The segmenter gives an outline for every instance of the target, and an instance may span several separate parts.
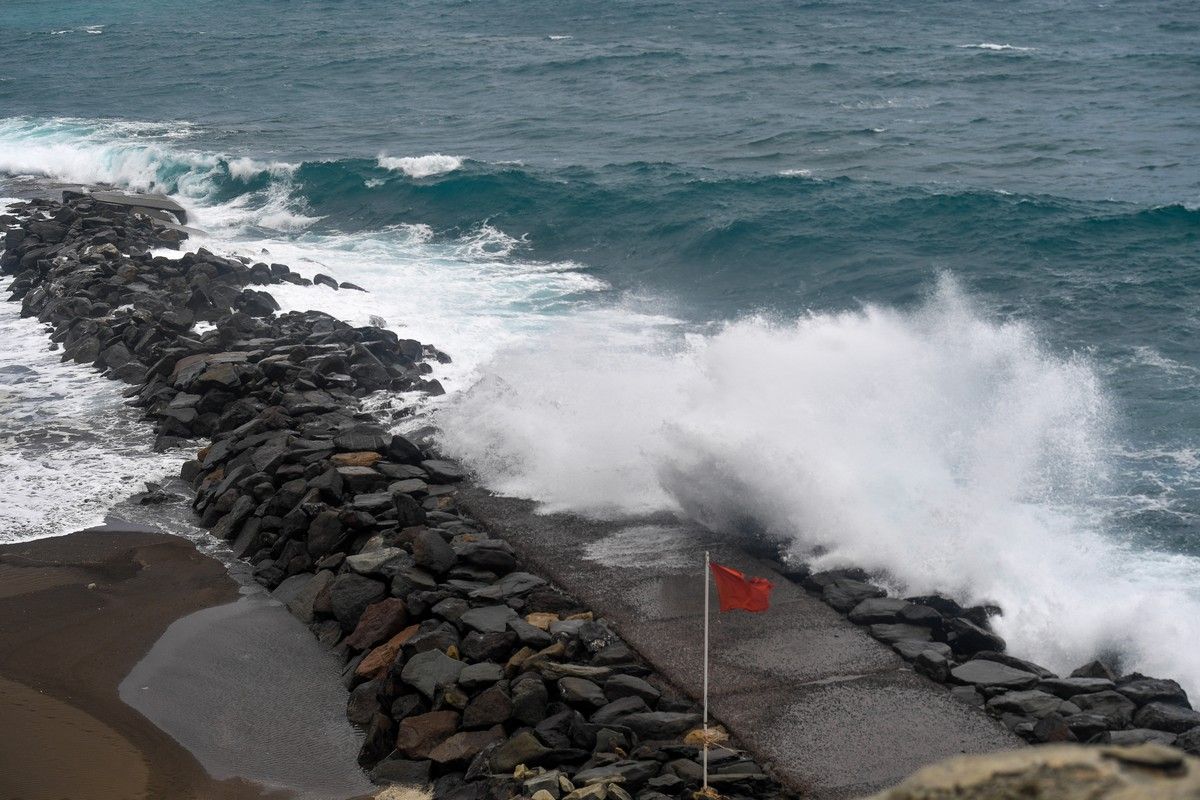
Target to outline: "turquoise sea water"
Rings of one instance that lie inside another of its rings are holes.
[[[900,583],[1001,599],[1027,647],[1064,660],[1103,647],[1200,679],[1200,655],[1179,609],[1200,608],[1200,102],[1200,7],[1190,2],[867,3],[250,1],[7,2],[0,7],[0,172],[166,190],[186,201],[220,246],[327,270],[377,289],[365,302],[310,293],[289,300],[407,325],[457,356],[442,417],[449,447],[493,486],[563,508],[607,516],[670,508],[724,529],[752,527],[891,572]]]

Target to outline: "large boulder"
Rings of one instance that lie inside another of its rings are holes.
[[[388,597],[367,606],[354,630],[345,640],[346,645],[356,650],[364,650],[392,637],[406,625],[407,613],[404,601],[398,598]]]
[[[347,631],[353,630],[367,607],[387,595],[387,585],[380,581],[348,572],[340,575],[332,582],[330,592],[333,614]]]
[[[849,578],[838,578],[824,586],[823,595],[825,602],[842,612],[848,612],[866,599],[875,598],[883,598],[886,593],[883,589],[871,584]]]
[[[984,660],[972,660],[953,668],[950,672],[951,677],[958,682],[983,687],[999,687],[1009,689],[1030,689],[1037,685],[1040,679],[1036,674],[1016,669],[996,662]]]
[[[677,738],[701,724],[701,716],[695,713],[658,711],[631,714],[622,718],[621,724],[630,729],[641,738],[653,740],[667,740]]]
[[[1026,800],[1194,800],[1200,796],[1200,761],[1172,748],[1149,744],[1133,747],[1090,747],[1068,744],[1055,744],[1011,751],[956,757],[922,769],[897,786],[874,796],[869,800],[1006,800],[1011,797]]]
[[[1200,725],[1200,713],[1188,708],[1162,701],[1155,701],[1147,704],[1139,709],[1133,716],[1133,724],[1139,727],[1147,728],[1180,734]]]
[[[1186,693],[1176,681],[1168,679],[1158,679],[1141,677],[1130,681],[1123,680],[1116,690],[1139,706],[1158,701],[1185,707],[1190,707]]]
[[[402,680],[430,700],[434,699],[438,691],[454,684],[466,665],[461,661],[451,658],[439,650],[429,650],[415,655],[406,662],[401,674]]]
[[[459,720],[458,712],[450,710],[442,710],[407,717],[400,722],[397,734],[396,751],[407,758],[426,759],[434,748],[457,732]]]
[[[1134,703],[1115,691],[1103,691],[1072,696],[1069,700],[1085,712],[1098,714],[1106,718],[1109,722],[1108,727],[1116,729],[1126,727],[1131,723],[1136,707]]]

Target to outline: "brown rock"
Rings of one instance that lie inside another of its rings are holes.
[[[397,732],[396,749],[400,754],[413,759],[427,759],[436,747],[456,733],[459,721],[459,714],[453,711],[443,710],[407,717],[401,721]]]
[[[419,631],[419,625],[412,625],[396,634],[384,644],[378,646],[364,657],[356,669],[356,675],[361,678],[372,679],[386,671],[394,662],[404,643]]]
[[[373,647],[397,634],[404,626],[407,620],[407,611],[404,601],[398,598],[389,597],[372,604],[366,608],[355,629],[345,640],[348,646],[357,650],[363,650]]]
[[[1023,800],[1194,800],[1200,797],[1200,761],[1172,748],[1153,744],[1145,744],[1131,747],[1070,745],[1062,744],[980,755],[959,756],[922,769],[896,787],[874,796],[873,800],[996,800],[1019,797]]]
[[[382,459],[382,455],[376,452],[364,451],[358,452],[338,453],[331,456],[330,459],[335,466],[344,467],[372,467]]]
[[[471,760],[488,746],[504,741],[505,737],[502,727],[498,725],[487,730],[479,731],[460,732],[450,737],[440,744],[429,753],[429,759],[440,764],[446,764],[464,762]]]
[[[557,614],[549,612],[535,612],[526,616],[525,621],[530,624],[542,630],[548,631],[551,623],[558,622],[560,617]]]

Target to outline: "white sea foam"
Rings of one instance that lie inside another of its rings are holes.
[[[414,157],[390,157],[382,153],[378,158],[378,165],[384,169],[401,172],[413,178],[423,178],[452,172],[461,168],[463,160],[459,157],[436,153],[427,155]]]
[[[781,170],[778,174],[783,177],[808,177],[812,175],[812,171],[808,169],[798,168],[790,169]]]
[[[984,42],[976,44],[966,44],[958,45],[959,48],[966,49],[976,49],[992,51],[1013,51],[1026,52],[1033,51],[1037,48],[1029,47],[1014,46],[1009,44],[1003,44]]]
[[[998,626],[1015,651],[1065,670],[1104,650],[1121,650],[1129,668],[1176,676],[1200,691],[1200,651],[1190,645],[1200,636],[1200,561],[1189,556],[1140,553],[1104,532],[1091,500],[1104,494],[1110,410],[1093,369],[1085,360],[1051,356],[1025,325],[989,321],[947,280],[923,307],[909,314],[874,306],[844,314],[815,314],[790,323],[748,318],[708,334],[673,338],[668,328],[589,331],[575,323],[504,350],[482,373],[482,379],[439,412],[444,445],[499,492],[538,499],[547,508],[612,518],[670,510],[733,536],[757,529],[788,543],[800,554],[823,548],[817,568],[856,564],[887,573],[892,584],[912,592],[947,591],[966,601],[997,601],[1006,611]]]
[[[152,452],[152,434],[134,411],[123,406],[122,384],[101,380],[88,365],[62,364],[59,353],[50,351],[43,328],[33,320],[19,318],[20,304],[0,301],[0,335],[7,345],[0,353],[0,472],[4,477],[4,493],[0,510],[0,543],[54,536],[101,523],[112,504],[144,488],[144,483],[177,473],[185,453],[163,454]]]

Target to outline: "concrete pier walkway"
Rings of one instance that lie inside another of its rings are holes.
[[[700,530],[690,530],[669,519],[620,524],[591,522],[567,515],[536,515],[528,501],[494,497],[476,488],[463,487],[461,502],[482,522],[507,539],[531,568],[550,578],[611,621],[625,639],[677,687],[699,699],[702,685],[703,552],[707,544],[714,560],[775,581],[771,610],[761,614],[714,612],[711,620],[710,713],[793,790],[818,798],[855,798],[894,784],[918,768],[953,755],[1024,746],[997,721],[953,698],[946,688],[913,672],[902,658],[762,562]]]

